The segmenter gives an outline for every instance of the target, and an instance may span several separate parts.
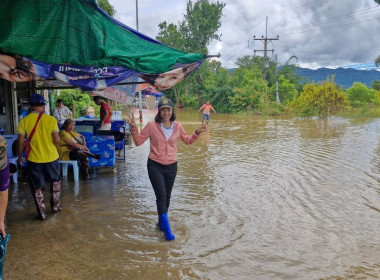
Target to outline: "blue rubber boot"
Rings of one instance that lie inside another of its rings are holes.
[[[171,231],[170,225],[168,217],[168,213],[164,213],[164,214],[159,215],[159,225],[162,226],[163,230],[165,234],[165,239],[169,241],[170,240],[174,240],[175,238],[174,234]]]
[[[161,231],[164,231],[164,228],[160,220],[160,215],[158,215],[158,222],[157,226],[159,227]],[[167,215],[168,213],[168,208],[167,210]]]

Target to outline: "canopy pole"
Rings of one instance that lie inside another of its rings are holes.
[[[206,58],[219,57],[217,58],[221,57],[221,54],[220,53],[216,55],[206,55]]]
[[[141,84],[139,83],[138,87],[139,87],[138,95],[139,103],[139,122],[141,126],[143,121],[142,110],[142,99],[141,88]],[[139,31],[138,18],[138,0],[136,0],[136,30]],[[142,82],[141,81],[140,78],[138,78],[138,82]]]

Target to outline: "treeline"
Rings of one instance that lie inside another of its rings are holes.
[[[239,113],[261,115],[273,115],[291,113],[302,116],[312,116],[325,117],[337,114],[340,111],[372,107],[379,105],[380,99],[380,81],[374,81],[371,88],[362,83],[354,83],[349,89],[345,90],[334,83],[334,76],[327,78],[323,83],[309,83],[296,74],[296,66],[288,63],[276,72],[276,66],[274,62],[270,62],[264,77],[264,64],[263,57],[245,56],[235,63],[239,66],[231,71],[222,67],[219,61],[205,61],[198,74],[190,76],[174,88],[164,93],[186,107],[196,109],[208,99],[218,112],[231,113]],[[276,92],[278,92],[279,104],[277,101]],[[278,83],[276,87],[276,74],[278,78]],[[202,77],[201,81],[196,78]]]
[[[204,62],[200,68],[175,87],[164,93],[178,103],[190,108],[198,109],[204,101],[209,100],[218,112],[266,115],[289,113],[293,113],[304,116],[313,116],[326,117],[337,113],[343,110],[365,106],[371,106],[379,104],[379,81],[374,82],[372,88],[367,88],[364,84],[356,83],[349,89],[345,91],[334,83],[334,77],[330,77],[322,84],[308,83],[296,74],[296,65],[291,61],[297,61],[293,55],[277,73],[276,64],[272,61],[264,61],[264,57],[250,56],[243,56],[236,61],[237,68],[232,70],[224,69],[219,62],[210,60]],[[186,52],[208,53],[207,47],[212,40],[218,40],[222,37],[218,33],[225,4],[218,1],[212,3],[208,0],[199,0],[195,2],[188,0],[183,20],[177,24],[163,22],[159,24],[159,34],[155,37],[158,41]],[[279,102],[277,102],[276,92],[278,92]]]

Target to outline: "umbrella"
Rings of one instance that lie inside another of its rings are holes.
[[[144,95],[151,95],[156,97],[160,97],[164,94],[162,92],[158,92],[154,87],[149,86],[145,88],[144,89],[142,92]]]

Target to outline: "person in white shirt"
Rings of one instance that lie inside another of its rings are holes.
[[[64,106],[62,99],[58,99],[57,101],[57,105],[54,109],[53,115],[57,120],[58,124],[63,125],[64,121],[69,118],[72,118],[72,112],[67,108],[69,107]]]

